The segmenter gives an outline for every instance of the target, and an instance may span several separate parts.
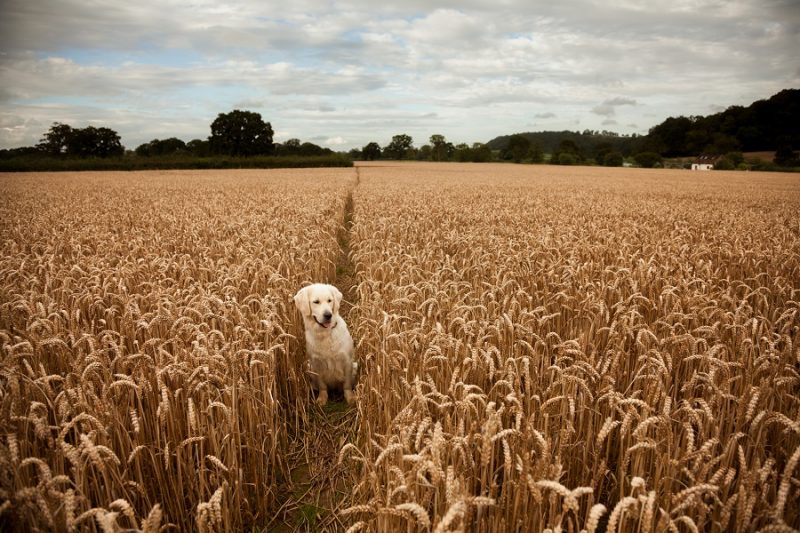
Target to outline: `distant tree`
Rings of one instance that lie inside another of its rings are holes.
[[[530,147],[528,151],[528,158],[534,163],[542,163],[544,160],[544,152],[541,146],[537,143],[531,143]]]
[[[612,143],[607,141],[601,141],[594,146],[594,158],[598,163],[603,164],[606,155],[614,150]]]
[[[676,155],[699,154],[707,152],[711,145],[711,137],[706,129],[696,128],[687,132],[685,138],[685,143],[683,149],[679,151],[677,150],[673,152],[665,152],[665,155]]]
[[[476,142],[472,145],[471,149],[472,159],[473,162],[488,162],[493,159],[493,155],[492,151],[489,146],[483,143]]]
[[[409,155],[408,152],[412,149],[413,141],[412,137],[406,134],[400,134],[392,137],[392,141],[383,149],[383,155],[390,159],[405,159]]]
[[[431,154],[431,159],[434,161],[444,161],[449,159],[449,151],[453,148],[452,144],[448,143],[443,135],[439,134],[435,134],[430,136],[430,143],[432,151]]]
[[[304,142],[298,147],[297,152],[298,155],[306,157],[315,156],[319,156],[327,154],[332,152],[330,149],[321,147],[313,143],[309,142]]]
[[[714,170],[735,170],[736,166],[726,155],[717,160],[713,167]]]
[[[557,163],[560,165],[573,165],[577,163],[577,159],[576,155],[571,152],[562,152],[558,154]]]
[[[622,154],[616,151],[611,151],[606,153],[602,161],[602,165],[610,167],[619,167],[623,166],[624,159]]]
[[[274,147],[274,150],[277,155],[288,156],[292,155],[296,155],[299,153],[301,144],[302,144],[300,140],[296,138],[291,138],[280,144],[276,144]]]
[[[788,167],[800,166],[800,157],[794,148],[791,137],[787,136],[781,136],[777,142],[776,150],[773,161],[777,166]]]
[[[55,157],[102,158],[121,156],[125,153],[118,133],[110,128],[89,126],[85,128],[73,128],[65,124],[55,123],[47,133],[45,133],[37,148],[46,154]]]
[[[571,153],[577,158],[581,156],[581,151],[576,142],[571,139],[565,139],[560,142],[558,153]]]
[[[32,146],[28,146],[24,147],[21,147],[9,149],[0,149],[0,160],[5,160],[23,157],[30,158],[36,158],[42,156],[43,152],[40,148]]]
[[[710,147],[708,147],[706,151],[714,154],[726,154],[738,150],[741,146],[739,142],[735,137],[721,133],[716,133],[712,136],[713,142]]]
[[[120,137],[116,131],[103,127],[97,128],[91,126],[81,129],[73,129],[68,142],[68,155],[83,158],[102,158],[123,156],[124,152]]]
[[[417,151],[416,159],[422,161],[427,161],[431,160],[432,156],[432,147],[428,144],[424,144],[426,145],[421,146]]]
[[[634,155],[633,157],[638,165],[644,168],[653,168],[657,166],[661,166],[663,161],[661,156],[659,154],[652,152],[643,152]]]
[[[732,162],[732,164],[736,167],[744,163],[744,156],[742,152],[737,151],[733,151],[726,154],[725,157]]]
[[[735,136],[741,144],[743,149],[749,149],[757,146],[764,141],[764,135],[758,127],[743,125],[737,131]]]
[[[193,156],[198,157],[208,157],[210,154],[210,144],[208,140],[194,139],[186,143],[186,148]]]
[[[72,127],[66,124],[54,123],[48,132],[46,132],[37,147],[43,152],[52,157],[59,157],[68,155],[70,138],[74,135]]]
[[[381,149],[378,143],[374,142],[370,142],[362,148],[362,157],[366,160],[373,160],[380,159],[381,155]]]
[[[578,163],[582,160],[582,151],[575,141],[569,138],[565,138],[560,142],[557,150],[551,155],[551,161],[557,164],[565,164],[570,165]],[[561,155],[567,156],[562,159]]]
[[[674,156],[686,154],[687,134],[694,125],[693,121],[689,118],[681,116],[679,117],[670,117],[660,124],[651,128],[649,131],[647,142],[648,146],[643,146],[643,150],[651,150],[657,152],[662,152],[669,156]]]
[[[168,139],[161,140],[155,139],[147,143],[142,144],[135,149],[135,153],[140,156],[157,156],[172,155],[185,152],[187,151],[186,143],[179,139],[173,137]]]
[[[226,113],[220,113],[211,125],[210,148],[214,153],[232,156],[246,156],[265,155],[273,152],[273,130],[269,122],[264,122],[260,114],[255,112],[236,110]]]
[[[531,145],[530,141],[523,135],[516,134],[509,137],[508,146],[503,150],[501,150],[501,158],[505,160],[512,160],[517,163],[519,163],[528,156]]]

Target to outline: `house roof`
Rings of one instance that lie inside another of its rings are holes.
[[[695,164],[715,164],[722,156],[718,155],[706,154],[701,154],[692,162]]]

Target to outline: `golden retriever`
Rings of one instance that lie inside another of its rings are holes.
[[[321,407],[327,403],[329,389],[342,388],[346,402],[351,405],[353,401],[353,379],[358,366],[354,361],[354,343],[344,319],[338,314],[343,295],[335,286],[316,283],[301,288],[294,297],[294,301],[304,320],[306,347],[309,367],[312,377],[312,387],[319,391],[317,401]]]

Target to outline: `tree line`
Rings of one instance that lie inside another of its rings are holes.
[[[376,142],[370,142],[360,149],[353,149],[348,153],[353,159],[372,160],[382,159],[403,160],[476,162],[486,162],[494,159],[494,155],[488,145],[477,142],[470,145],[466,143],[454,144],[446,139],[445,135],[435,134],[430,136],[429,143],[418,148],[414,146],[412,137],[407,134],[399,134],[393,136],[391,140],[386,146],[382,147]]]
[[[310,157],[332,155],[333,151],[308,142],[302,142],[298,139],[290,139],[283,143],[273,143],[274,132],[270,123],[264,121],[260,114],[252,111],[234,110],[228,113],[220,113],[210,126],[211,134],[207,139],[193,139],[187,143],[175,137],[164,139],[154,139],[135,148],[133,155],[143,157],[203,157],[224,156],[242,158],[260,156],[291,156]],[[35,146],[0,151],[0,158],[7,159],[18,157],[33,158],[40,157],[60,159],[100,159],[122,157],[126,152],[118,133],[110,128],[89,126],[84,128],[76,128],[67,124],[55,123]]]
[[[786,89],[765,100],[759,100],[748,106],[732,106],[721,112],[706,116],[671,117],[650,129],[644,143],[647,148],[668,157],[688,156],[703,153],[718,155],[734,152],[776,151],[776,159],[792,157],[792,152],[800,147],[800,89]],[[787,161],[775,161],[780,164]]]
[[[515,137],[522,136],[538,149],[550,154],[552,163],[609,164],[619,162],[619,155],[635,160],[639,166],[660,165],[667,158],[693,157],[703,154],[719,157],[715,168],[729,169],[742,165],[746,152],[775,151],[773,164],[779,167],[799,167],[800,163],[797,150],[800,146],[800,89],[786,89],[765,100],[759,100],[748,106],[732,106],[721,112],[706,116],[687,116],[670,117],[649,130],[647,135],[622,136],[613,132],[585,130],[581,132],[561,131],[529,132],[495,138],[487,143],[494,150],[507,150],[510,145],[522,143]]]
[[[548,163],[565,165],[584,164],[596,164],[608,166],[622,166],[626,157],[631,156],[630,150],[621,147],[607,139],[611,134],[605,132],[592,142],[587,142],[586,138],[595,137],[593,132],[543,132],[518,134],[496,138],[488,143],[454,144],[440,134],[431,135],[427,143],[419,147],[414,146],[412,137],[406,134],[395,135],[387,145],[382,147],[376,142],[371,142],[360,149],[350,150],[350,156],[354,159],[374,160],[381,159],[435,161],[477,162],[502,161],[520,163]],[[637,154],[632,158],[641,166],[655,166],[662,160],[658,154]],[[548,142],[557,139],[555,144],[538,142],[542,134],[548,137]]]

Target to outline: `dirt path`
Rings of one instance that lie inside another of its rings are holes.
[[[349,505],[351,488],[355,482],[352,474],[345,465],[338,465],[338,454],[342,447],[353,439],[357,426],[358,411],[345,403],[340,393],[333,393],[327,405],[321,408],[309,398],[307,426],[303,428],[300,435],[291,444],[286,459],[291,468],[291,482],[285,485],[286,494],[278,495],[280,507],[264,531],[271,533],[341,531],[345,529],[334,512]],[[349,256],[351,231],[353,220],[353,191],[360,182],[360,170],[355,167],[356,179],[346,199],[343,224],[336,235],[339,249],[336,265],[336,277],[329,281],[343,292],[343,301],[340,311],[352,333],[354,316],[351,312],[357,300],[355,270]]]

